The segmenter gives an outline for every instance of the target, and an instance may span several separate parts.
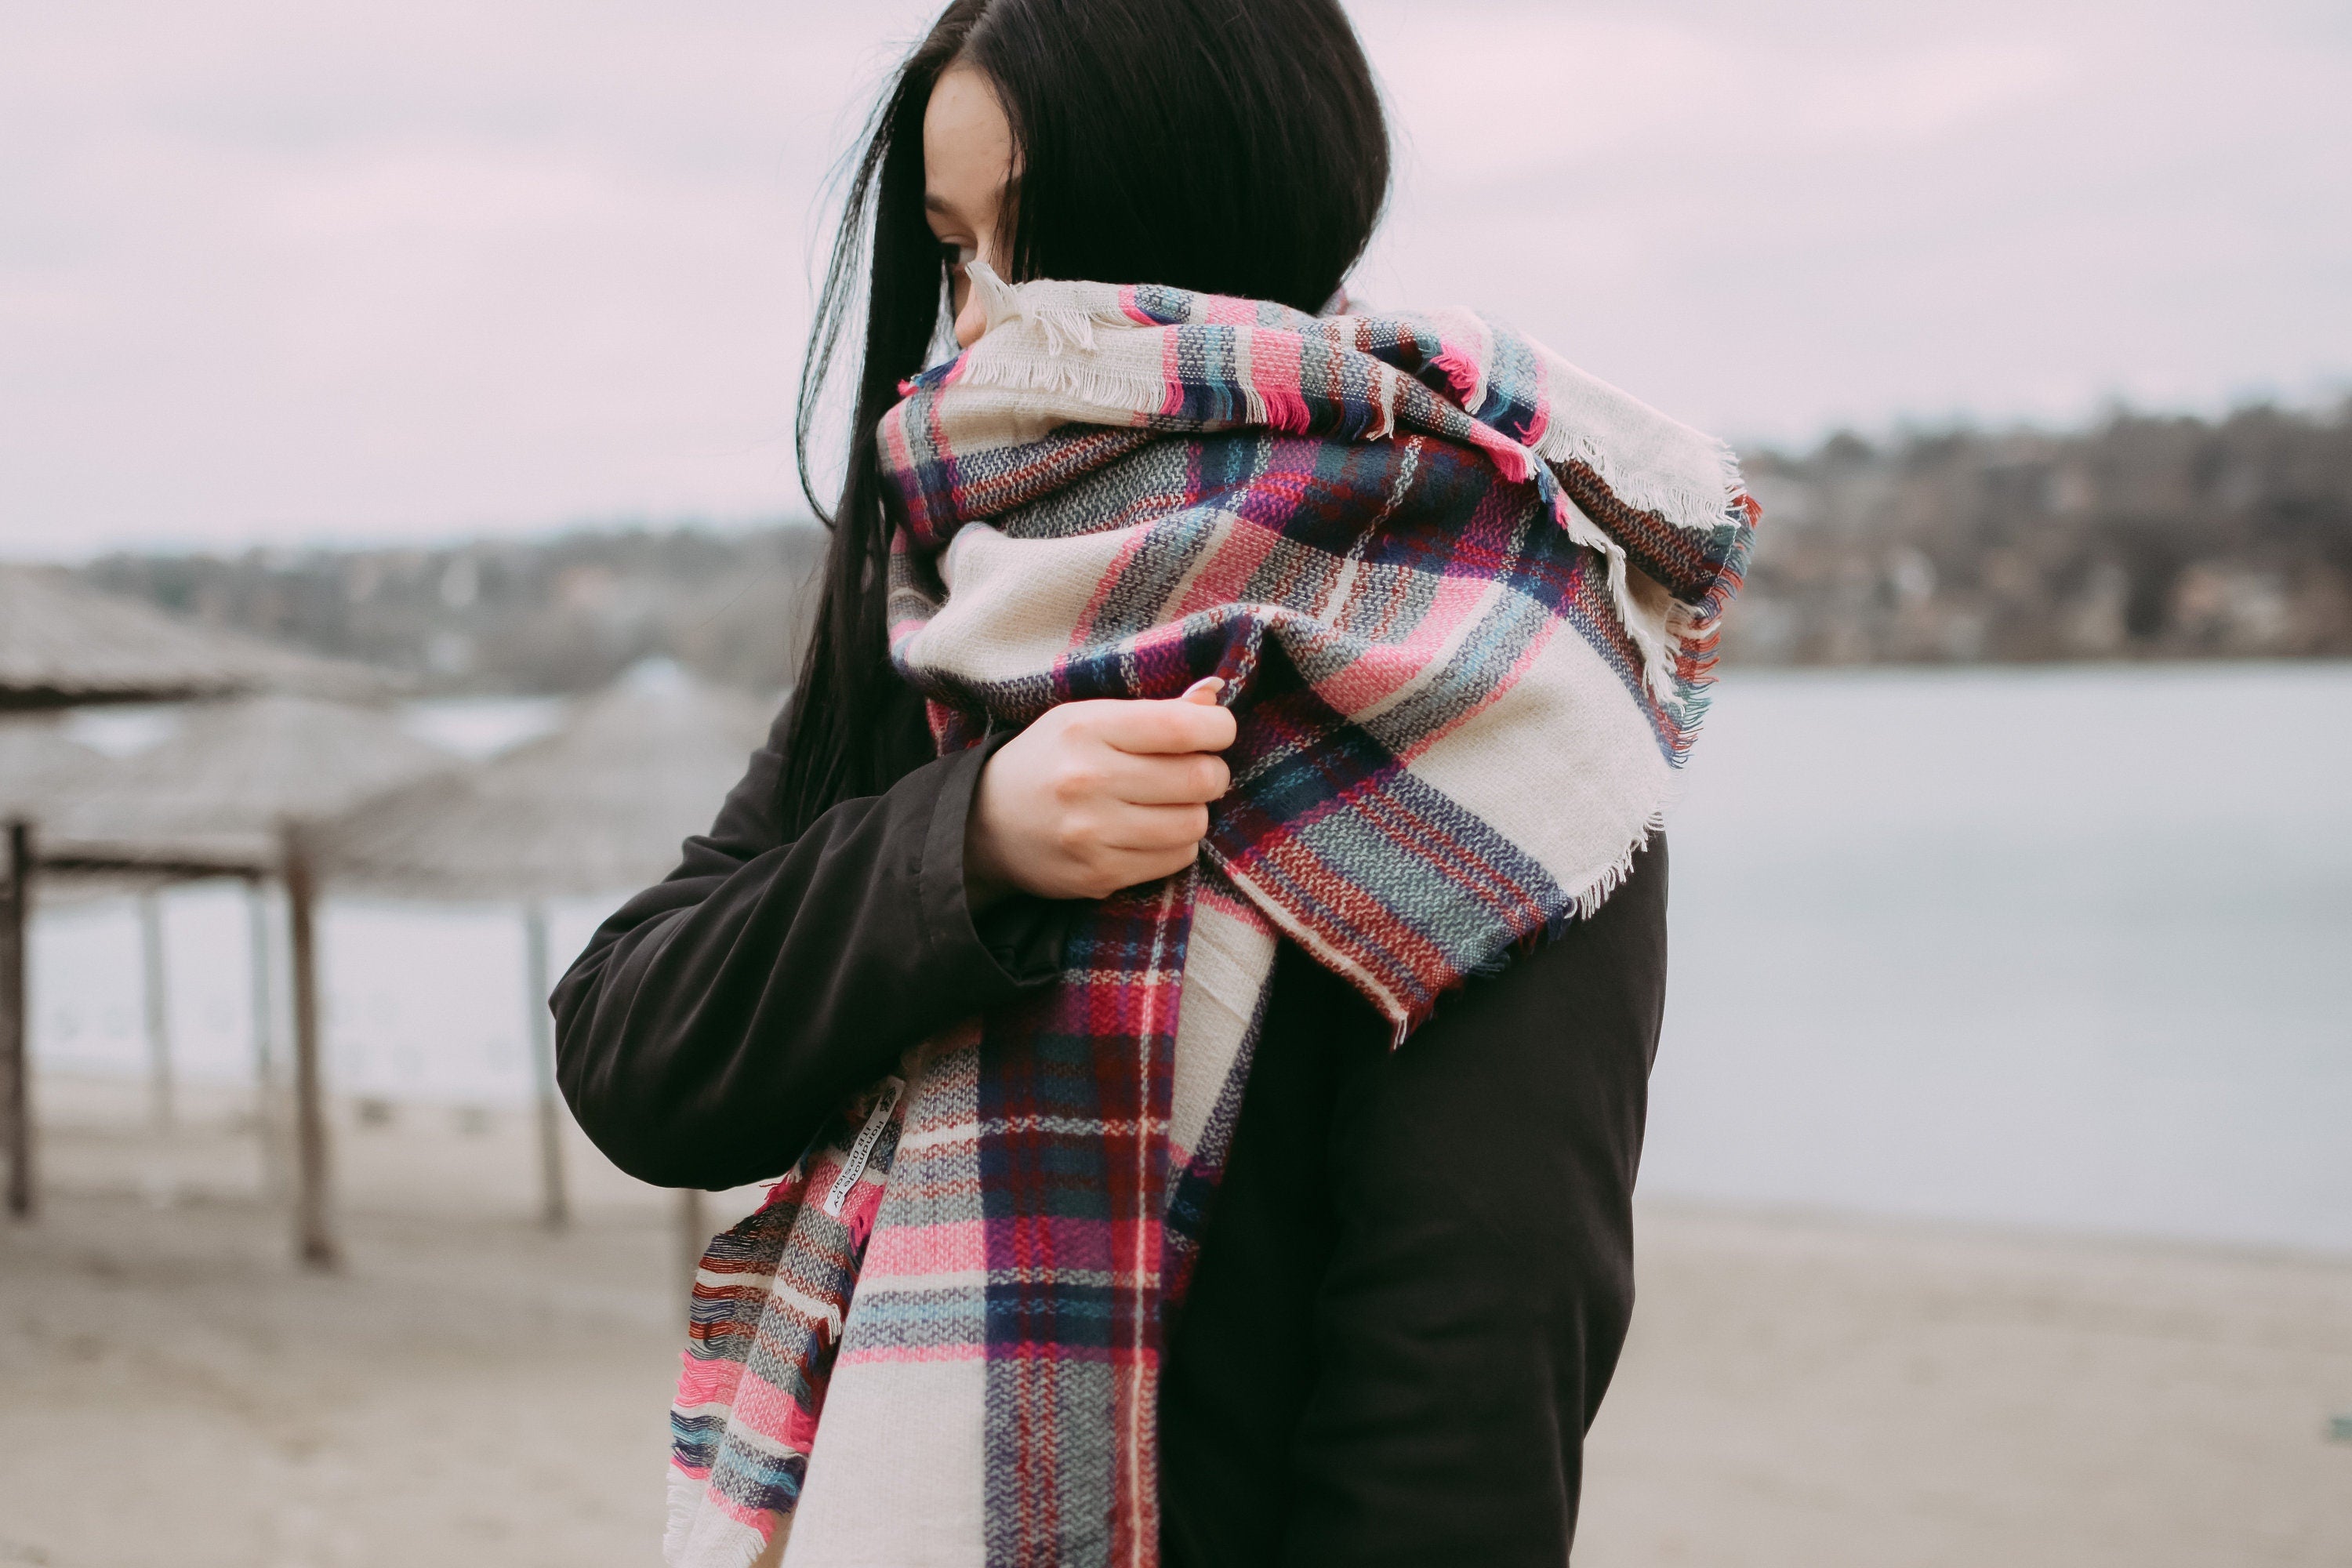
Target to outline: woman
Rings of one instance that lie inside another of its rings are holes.
[[[856,410],[823,595],[795,700],[680,868],[608,921],[556,991],[562,1085],[582,1125],[623,1168],[656,1184],[717,1188],[786,1173],[769,1208],[713,1247],[677,1412],[670,1561],[831,1563],[1549,1563],[1566,1560],[1576,1519],[1582,1447],[1632,1310],[1631,1194],[1664,990],[1666,864],[1654,816],[1696,724],[1714,638],[1754,521],[1725,452],[1475,318],[1320,319],[1370,237],[1387,188],[1386,133],[1368,65],[1334,0],[957,0],[900,70],[856,173],[803,386],[802,440],[866,277]]]

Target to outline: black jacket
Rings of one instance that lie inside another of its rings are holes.
[[[1185,1306],[1170,1331],[1161,1386],[1162,1504],[1169,1568],[1445,1563],[1559,1566],[1574,1531],[1582,1436],[1613,1367],[1632,1304],[1631,1194],[1664,981],[1664,852],[1661,842],[1596,918],[1454,995],[1400,1049],[1362,996],[1285,943],[1231,1153]],[[555,990],[560,1081],[580,1123],[621,1168],[658,1184],[724,1187],[781,1173],[837,1105],[930,1032],[1055,979],[1064,907],[1016,898],[973,920],[963,891],[964,826],[986,752],[926,762],[919,709],[909,701],[889,718],[908,765],[887,794],[838,805],[790,844],[777,826],[782,722],[676,871],[608,920]]]

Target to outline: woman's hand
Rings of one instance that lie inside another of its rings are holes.
[[[982,773],[968,829],[965,860],[968,899],[974,909],[1017,890],[1053,900],[1095,899],[1173,873],[1192,862],[1208,825],[1207,804],[1223,796],[1231,782],[1228,768],[1217,754],[1236,738],[1235,720],[1214,700],[1223,683],[1210,677],[1172,700],[1103,700],[1069,702],[1048,711],[989,760]]]

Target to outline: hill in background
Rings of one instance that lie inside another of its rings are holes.
[[[693,526],[583,530],[551,538],[483,541],[439,548],[257,550],[234,556],[120,554],[99,559],[81,572],[92,584],[147,599],[192,616],[412,673],[430,690],[559,693],[599,689],[642,658],[667,656],[722,684],[771,691],[788,684],[814,596],[806,590],[828,540],[814,523],[784,523],[739,531]]]
[[[1725,640],[1729,661],[1752,664],[1850,664],[2186,658],[2352,656],[2352,403],[2325,416],[2255,407],[2216,421],[2121,416],[2087,433],[1919,433],[1875,443],[1841,434],[1807,454],[1751,453],[1746,468],[1766,514],[1752,570]],[[748,530],[624,528],[425,549],[341,549],[105,557],[81,569],[88,581],[199,618],[414,673],[432,690],[562,692],[598,688],[641,658],[666,655],[722,683],[771,690],[788,683],[814,597],[808,584],[827,541],[814,524],[786,522]]]
[[[1751,575],[1727,628],[1726,658],[1753,663],[1832,664],[2352,655],[2352,402],[2324,416],[2255,407],[2218,421],[2123,416],[2085,434],[1956,432],[1912,437],[1879,445],[1840,435],[1806,455],[1755,454],[1745,468],[1766,516]]]

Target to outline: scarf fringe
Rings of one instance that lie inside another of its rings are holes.
[[[666,1521],[662,1548],[664,1563],[676,1564],[685,1562],[687,1545],[702,1510],[708,1479],[690,1477],[674,1465],[667,1472],[666,1492]]]
[[[1658,513],[1683,528],[1713,528],[1745,491],[1735,449],[1718,438],[1689,431],[1691,439],[1703,443],[1716,468],[1714,484],[1706,491],[1632,471],[1620,456],[1591,431],[1554,418],[1528,449],[1551,464],[1573,461],[1591,469],[1619,498],[1636,510]],[[1059,360],[1067,351],[1097,352],[1097,325],[1132,329],[1144,325],[1118,311],[1057,297],[1062,288],[1081,289],[1045,281],[1014,287],[982,262],[967,263],[966,273],[983,303],[990,332],[1003,324],[1026,323],[1041,330],[1046,356]],[[1127,389],[1133,384],[1119,379],[1021,382],[1008,370],[986,376],[968,353],[961,380],[1035,390]],[[1486,397],[1487,376],[1484,355],[1465,364],[1450,355],[1440,360],[1467,408],[1477,406]],[[1455,326],[1475,329],[1483,346],[1491,345],[1492,331],[1482,319],[1465,312]],[[1156,411],[1164,388],[1155,380],[1145,401],[1145,412]],[[1686,429],[1666,416],[1628,398],[1664,426]],[[1136,392],[1126,390],[1121,406],[1133,406]],[[1394,398],[1378,399],[1386,416]]]
[[[1564,492],[1556,489],[1553,511],[1573,542],[1600,554],[1605,563],[1606,581],[1612,606],[1621,624],[1642,655],[1643,681],[1651,695],[1663,702],[1676,697],[1675,672],[1667,639],[1633,599],[1629,560],[1624,548],[1592,521]]]
[[[1713,488],[1704,492],[1685,485],[1662,485],[1654,479],[1633,474],[1587,430],[1569,428],[1554,419],[1532,448],[1539,458],[1555,464],[1574,461],[1592,470],[1621,500],[1639,510],[1658,513],[1682,528],[1702,530],[1715,527],[1745,492],[1736,452],[1728,444],[1714,437],[1697,437],[1705,442],[1717,470]]]
[[[1119,374],[1078,359],[1099,352],[1096,327],[1135,328],[1140,324],[1098,307],[1056,300],[1053,282],[1013,287],[982,261],[966,266],[988,320],[982,343],[963,356],[954,378],[960,384],[1065,396],[1087,405],[1145,417],[1160,413],[1168,389],[1156,370],[1150,379]],[[1685,486],[1663,486],[1634,474],[1591,433],[1554,419],[1532,446],[1522,448],[1545,464],[1577,462],[1591,469],[1631,507],[1662,514],[1680,528],[1715,527],[1742,490],[1736,456],[1727,444],[1706,437],[1717,469],[1717,493],[1709,497]],[[1654,700],[1689,703],[1695,696],[1677,677],[1688,650],[1671,623],[1662,627],[1633,599],[1627,551],[1555,487],[1554,514],[1575,542],[1602,556],[1612,607],[1642,656],[1643,684]],[[1398,374],[1391,370],[1371,399],[1377,418],[1366,436],[1375,440],[1393,437]],[[1486,394],[1483,353],[1467,363],[1449,363],[1445,369],[1468,406],[1477,406]],[[985,349],[986,338],[1007,327],[1035,329],[1043,356]],[[1261,421],[1266,414],[1255,391],[1244,389],[1244,402]],[[1483,321],[1469,316],[1483,346],[1491,344],[1491,333]]]
[[[1626,552],[1562,495],[1559,505],[1572,539],[1601,552],[1607,559],[1612,602],[1643,655],[1646,683],[1654,697],[1684,704],[1694,732],[1707,706],[1701,690],[1713,680],[1716,602],[1696,609],[1678,604],[1669,610],[1660,629],[1631,600]],[[1719,527],[1747,495],[1735,450],[1721,439],[1689,432],[1703,446],[1714,467],[1713,484],[1703,491],[1689,484],[1661,484],[1654,475],[1634,472],[1591,432],[1554,418],[1531,448],[1547,464],[1576,463],[1591,470],[1619,500],[1635,510],[1661,515],[1676,527],[1701,532]]]
[[[708,1500],[709,1479],[690,1475],[673,1465],[667,1473],[666,1490],[666,1524],[662,1545],[662,1562],[676,1568],[690,1564],[752,1564],[767,1557],[777,1545],[776,1536],[790,1531],[791,1514],[770,1515],[767,1531],[711,1505]]]
[[[1022,322],[1037,325],[1045,333],[1047,354],[1058,356],[1067,346],[1092,353],[1097,347],[1094,330],[1097,324],[1132,327],[1139,324],[1122,314],[1084,303],[1058,301],[1052,295],[1055,285],[1049,281],[1018,288],[1006,282],[985,263],[976,260],[966,264],[966,276],[983,304],[990,333],[1004,323]]]
[[[1633,873],[1635,860],[1652,841],[1665,831],[1667,813],[1678,791],[1670,784],[1663,798],[1653,806],[1634,838],[1613,861],[1596,873],[1568,901],[1573,908],[1576,921],[1591,920]]]
[[[1069,396],[1083,403],[1142,416],[1158,413],[1166,388],[1156,379],[1147,382],[1105,371],[1065,356],[1057,347],[1049,349],[1049,358],[1018,357],[1005,353],[967,354],[955,376],[957,384]]]

